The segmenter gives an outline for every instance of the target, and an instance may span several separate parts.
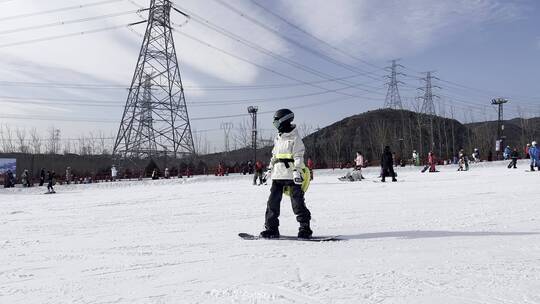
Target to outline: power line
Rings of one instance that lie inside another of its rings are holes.
[[[0,22],[14,19],[31,17],[53,13],[79,9],[89,7],[93,7],[112,3],[117,2],[121,2],[125,0],[108,0],[106,1],[102,1],[91,3],[78,5],[55,9],[38,12],[22,14],[6,17],[0,19]],[[14,0],[7,0],[9,1],[0,2],[0,4],[13,1]]]
[[[69,88],[86,89],[90,90],[94,89],[101,90],[109,90],[118,89],[125,90],[129,89],[129,85],[97,84],[62,83],[52,82],[8,81],[0,81],[0,86],[27,87],[61,88]],[[252,90],[281,89],[283,88],[303,86],[307,84],[301,83],[277,83],[275,84],[253,85],[238,85],[204,86],[194,86],[186,85],[183,87],[192,90],[219,91]],[[354,79],[362,75],[358,74],[351,75],[324,80],[305,82],[311,84],[320,84],[342,80]],[[363,85],[375,83],[377,81],[371,81],[369,82],[364,82]]]
[[[239,15],[243,18],[270,32],[275,34],[292,44],[326,61],[343,68],[355,72],[367,72],[351,65],[344,63],[329,56],[302,44],[296,40],[285,36],[277,30],[269,26],[268,26],[235,7],[221,0],[213,0],[218,3]],[[365,76],[373,79],[373,77],[369,75]]]
[[[349,57],[365,64],[376,68],[380,70],[384,69],[367,61],[363,59],[353,55],[348,52],[329,43],[288,20],[281,15],[274,12],[265,6],[262,5],[255,0],[251,0],[251,2],[266,12],[277,18],[291,27],[301,32],[315,40],[331,48],[332,49]]]
[[[130,10],[132,11],[127,11],[108,14],[96,16],[70,20],[51,23],[31,26],[14,29],[0,31],[0,35],[2,35],[32,30],[65,25],[74,24],[91,21],[104,19],[133,14],[138,12],[138,10]]]
[[[301,83],[314,87],[321,89],[326,90],[326,88],[310,83],[283,73],[277,71],[273,69],[260,64],[254,62],[247,59],[234,54],[200,39],[186,33],[179,31],[175,29],[176,32],[184,36],[189,39],[199,42],[199,43],[225,54],[229,56],[244,62],[248,63],[282,77]],[[347,96],[357,97],[357,95],[340,92],[336,92],[336,93]]]
[[[106,31],[115,30],[121,28],[134,26],[140,24],[147,22],[145,21],[141,21],[137,22],[109,27],[100,28],[92,30],[78,32],[53,36],[46,37],[29,40],[21,41],[10,43],[0,45],[0,48],[29,44],[39,42],[55,40],[71,37],[102,32]]]
[[[182,10],[187,12],[191,19],[212,30],[237,42],[247,46],[250,48],[284,63],[327,80],[331,79],[335,77],[319,70],[310,67],[303,64],[280,55],[257,44],[231,32],[188,10],[181,8]],[[373,72],[365,72],[357,74],[359,76],[364,76]],[[337,82],[351,84],[342,80],[338,80]],[[368,84],[364,86],[369,87]]]

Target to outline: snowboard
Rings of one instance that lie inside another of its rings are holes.
[[[43,194],[56,194],[56,192],[46,192]]]
[[[243,239],[246,240],[282,240],[297,241],[318,242],[339,241],[344,240],[339,238],[339,235],[329,236],[313,236],[310,238],[299,238],[295,236],[288,236],[282,235],[278,238],[262,238],[262,237],[246,233],[239,233],[238,236]]]
[[[429,166],[425,166],[421,171],[422,173],[426,172],[429,168]]]
[[[391,180],[386,180],[384,183],[390,183],[404,182],[405,180],[400,179],[395,182],[394,182],[390,179]],[[381,180],[372,180],[372,182],[377,183],[383,183]]]

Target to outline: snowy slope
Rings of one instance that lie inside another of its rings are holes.
[[[169,180],[66,186],[57,186],[57,195],[42,195],[43,189],[0,189],[0,303],[387,303],[540,303],[540,172],[526,172],[524,163],[516,170],[505,169],[503,162],[473,166],[469,172],[455,172],[455,167],[441,168],[442,172],[421,174],[418,168],[399,169],[398,183],[374,183],[378,169],[368,169],[364,174],[369,180],[354,183],[337,181],[346,170],[318,171],[306,198],[313,217],[312,227],[317,235],[341,234],[345,241],[324,243],[281,241],[243,241],[236,236],[238,232],[258,233],[262,229],[269,186],[252,187],[250,178],[245,176],[215,177],[196,177],[189,180]],[[288,201],[283,202],[280,230],[282,234],[296,234],[297,226]]]

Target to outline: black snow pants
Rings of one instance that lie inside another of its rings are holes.
[[[291,198],[292,208],[297,220],[300,224],[300,227],[309,227],[311,218],[311,214],[305,204],[304,193],[301,188],[301,186],[296,184],[291,180],[273,180],[272,183],[271,192],[267,203],[267,207],[265,217],[265,228],[269,230],[278,230],[279,224],[280,206],[283,194],[284,187],[289,186],[291,187]]]
[[[394,179],[395,181],[395,172],[392,166],[388,167],[383,167],[382,177],[382,181],[384,182],[387,175],[391,177],[393,181]]]
[[[511,167],[516,168],[518,167],[516,167],[517,161],[517,159],[513,158],[512,158],[511,162],[508,166],[508,168],[513,168]]]

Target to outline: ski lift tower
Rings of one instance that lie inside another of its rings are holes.
[[[496,99],[492,99],[491,105],[497,105],[498,107],[497,133],[496,148],[497,155],[497,159],[499,159],[500,153],[504,148],[504,142],[505,138],[504,133],[503,109],[503,105],[508,102],[508,100],[504,98],[494,98]]]

